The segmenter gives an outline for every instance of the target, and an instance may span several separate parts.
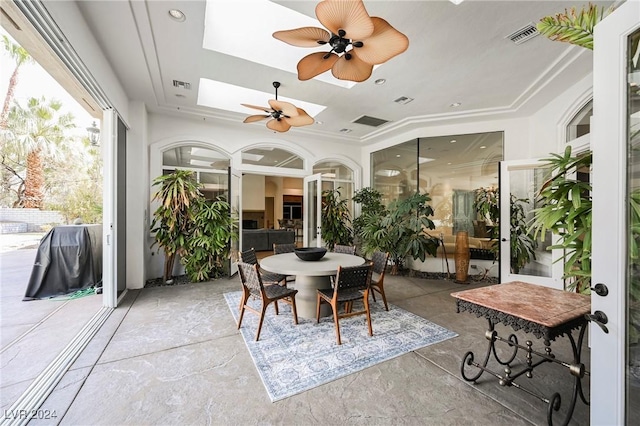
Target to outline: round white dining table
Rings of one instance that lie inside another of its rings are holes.
[[[322,259],[315,261],[304,261],[298,258],[295,253],[287,253],[269,256],[260,260],[260,267],[266,271],[288,275],[296,275],[294,287],[298,292],[296,296],[297,315],[306,318],[316,318],[317,289],[326,289],[331,288],[330,276],[336,275],[339,266],[357,266],[365,263],[365,259],[354,255],[339,253],[327,252]],[[321,311],[321,316],[327,316],[331,314],[330,306],[323,304]]]

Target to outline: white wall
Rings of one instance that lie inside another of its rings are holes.
[[[571,118],[592,98],[593,74],[589,75],[568,88],[562,93],[530,117],[530,133],[529,140],[531,141],[529,153],[531,158],[541,157],[546,158],[550,152],[562,153],[564,149],[566,137],[566,127]]]
[[[127,169],[127,182],[138,182],[137,186],[128,183],[126,196],[127,210],[126,214],[127,228],[127,267],[126,276],[127,288],[137,289],[143,288],[146,281],[146,272],[147,266],[152,260],[152,255],[148,248],[147,239],[149,234],[148,207],[146,200],[150,199],[148,171],[149,158],[147,146],[147,111],[143,102],[131,102],[129,106],[131,127],[127,133],[126,155]]]
[[[265,177],[261,175],[244,174],[242,178],[242,207],[243,211],[253,210],[260,211],[265,211]]]

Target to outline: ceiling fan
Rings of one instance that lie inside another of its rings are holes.
[[[315,47],[326,44],[331,46],[330,52],[316,52],[302,58],[297,66],[299,80],[308,80],[330,69],[334,77],[343,80],[362,82],[371,76],[373,65],[381,64],[406,50],[409,44],[408,38],[394,28],[382,18],[369,16],[361,0],[324,0],[317,4],[315,11],[318,19],[329,31],[321,28],[309,27],[273,32],[273,37],[291,45],[299,47]]]
[[[245,118],[244,123],[250,123],[269,118],[272,118],[266,124],[267,128],[279,132],[287,132],[292,126],[296,127],[314,124],[314,119],[303,110],[290,103],[277,100],[277,91],[280,86],[280,82],[274,81],[273,85],[275,89],[275,98],[268,101],[270,107],[263,107],[246,104],[240,104],[246,107],[263,111],[267,115],[252,115]]]

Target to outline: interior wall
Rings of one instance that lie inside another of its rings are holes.
[[[243,180],[242,191],[242,207],[243,211],[260,211],[264,212],[265,208],[265,176],[248,174],[244,174],[242,180]]]
[[[147,203],[141,203],[140,200],[148,200],[150,196],[148,172],[149,155],[146,148],[147,132],[147,114],[145,105],[141,102],[132,102],[129,107],[132,128],[127,132],[127,177],[129,182],[139,182],[141,185],[128,185],[127,192],[127,265],[126,280],[128,288],[136,289],[143,288],[146,280],[146,265],[152,261],[151,253],[147,249],[147,240],[149,236],[149,225],[147,207]]]

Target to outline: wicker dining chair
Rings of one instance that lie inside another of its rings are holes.
[[[264,285],[258,265],[241,262],[237,262],[239,274],[241,279],[243,293],[240,305],[240,310],[238,324],[240,330],[245,310],[248,310],[260,316],[255,341],[258,341],[260,336],[266,310],[269,304],[273,302],[276,315],[279,315],[278,301],[281,300],[291,305],[294,322],[297,326],[298,322],[295,297],[298,291],[275,285]],[[250,297],[262,300],[260,312],[247,304]]]
[[[371,292],[374,302],[377,300],[375,294],[377,291],[381,295],[386,311],[388,311],[388,305],[384,289],[384,278],[387,265],[390,254],[389,252],[375,251],[372,256],[373,268],[373,275],[371,281]]]
[[[260,271],[263,282],[267,285],[278,284],[276,285],[286,286],[286,275],[266,271],[260,268]],[[259,266],[255,250],[253,248],[243,251],[239,251],[239,260],[242,262]]]
[[[355,246],[343,245],[336,244],[334,247],[333,252],[337,253],[341,253],[355,255],[356,248]]]
[[[284,243],[280,244],[274,243],[273,248],[274,255],[288,253],[292,253],[295,251],[296,245],[295,243]],[[287,284],[295,282],[295,276],[289,275],[286,278],[286,282]]]
[[[337,339],[337,344],[341,346],[341,341],[339,319],[362,314],[366,314],[369,333],[371,337],[373,333],[368,298],[373,265],[370,261],[367,264],[350,267],[339,267],[337,272],[335,284],[333,289],[321,289],[317,290],[317,323],[320,319],[321,304],[326,303],[330,305],[332,309]],[[364,310],[356,312],[352,311],[353,301],[363,300]],[[339,304],[344,304],[349,306],[343,313],[339,313]]]

